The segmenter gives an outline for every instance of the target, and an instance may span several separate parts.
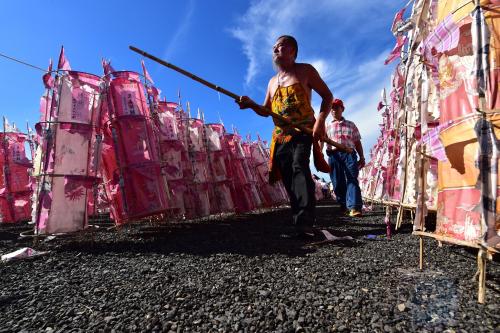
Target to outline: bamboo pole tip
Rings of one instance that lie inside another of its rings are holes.
[[[129,49],[138,53],[142,53],[140,54],[144,53],[143,51],[136,47],[132,45],[129,45]]]

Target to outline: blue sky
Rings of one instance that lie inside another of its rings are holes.
[[[114,69],[141,71],[140,56],[128,50],[129,45],[136,46],[236,93],[247,95],[262,103],[269,78],[274,74],[271,62],[271,47],[278,35],[293,34],[299,42],[299,61],[313,64],[327,83],[335,96],[344,100],[346,107],[345,117],[358,123],[366,153],[376,140],[380,120],[376,109],[382,88],[388,87],[394,65],[384,66],[383,61],[395,44],[390,28],[395,12],[405,5],[407,1],[391,0],[349,1],[345,0],[286,0],[226,1],[206,0],[167,1],[121,1],[3,0],[0,4],[0,52],[46,69],[50,57],[56,64],[60,46],[64,44],[66,55],[73,69],[102,75],[101,58],[111,59]],[[258,133],[268,140],[273,126],[270,119],[260,117],[247,110],[241,112],[232,100],[151,61],[145,60],[149,72],[167,100],[177,101],[177,92],[180,88],[183,102],[190,101],[192,114],[199,108],[203,110],[207,122],[218,122],[219,113],[228,130],[234,125],[242,135]],[[0,69],[4,82],[0,90],[0,113],[23,129],[27,120],[32,126],[38,119],[39,100],[44,91],[41,79],[41,72],[0,57]],[[316,95],[312,100],[317,111],[320,101]]]

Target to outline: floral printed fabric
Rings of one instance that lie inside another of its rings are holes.
[[[310,105],[309,97],[308,96],[300,83],[296,83],[286,87],[278,87],[273,97],[271,106],[272,112],[291,120],[295,124],[301,124],[312,129],[315,121],[314,115],[314,111]],[[275,127],[273,131],[272,139],[270,147],[270,155],[269,168],[270,172],[269,177],[270,182],[273,183],[280,179],[279,171],[274,166],[273,161],[275,148],[275,144],[289,142],[293,136],[301,133],[299,130],[282,123],[278,120],[274,119]]]
[[[289,119],[294,123],[308,126],[312,129],[315,120],[314,115],[314,111],[310,105],[309,98],[300,83],[297,83],[290,86],[284,87],[278,87],[272,100],[272,112]],[[290,141],[291,137],[300,132],[296,129],[286,125],[277,120],[274,120],[275,126],[273,133],[273,140],[281,143]]]

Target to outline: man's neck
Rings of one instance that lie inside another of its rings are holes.
[[[292,63],[280,64],[278,66],[278,73],[287,73],[292,72],[295,64],[294,62],[290,62]]]

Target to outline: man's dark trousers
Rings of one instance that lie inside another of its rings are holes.
[[[315,219],[315,187],[309,167],[312,142],[312,136],[303,134],[297,134],[288,143],[276,143],[274,160],[281,174],[283,183],[289,197],[293,216],[293,223],[299,231],[306,231],[313,226]]]

